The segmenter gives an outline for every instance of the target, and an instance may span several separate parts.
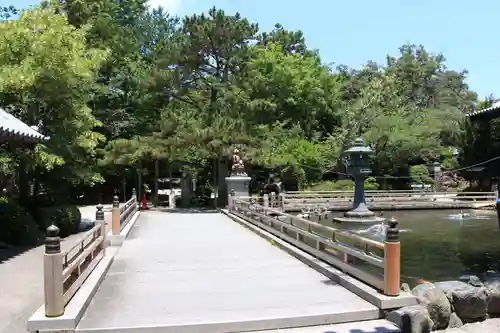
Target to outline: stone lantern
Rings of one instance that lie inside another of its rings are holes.
[[[434,191],[440,190],[439,189],[439,180],[441,176],[441,167],[440,163],[436,161],[429,166],[429,170],[434,179]]]
[[[340,217],[334,218],[335,221],[340,222],[369,223],[379,223],[384,221],[384,218],[376,217],[374,212],[370,211],[366,205],[365,201],[364,182],[366,177],[371,173],[370,162],[370,157],[373,153],[372,149],[364,144],[363,138],[357,138],[351,148],[342,153],[349,158],[348,171],[353,177],[355,185],[353,205],[351,210],[345,213],[344,217]]]

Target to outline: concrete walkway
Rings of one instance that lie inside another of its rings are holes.
[[[0,333],[24,333],[27,331],[26,326],[27,319],[43,304],[43,260],[44,246],[40,246],[27,251],[0,264]],[[63,240],[62,245],[63,250],[67,250],[76,244],[82,236],[78,234],[72,235]],[[79,207],[83,218],[95,219],[95,206]],[[105,213],[105,219],[109,221],[111,217],[109,213]]]
[[[109,271],[77,328],[77,332],[94,333],[114,332],[141,333],[159,332],[166,333],[212,333],[235,332],[305,326],[376,319],[380,317],[379,309],[324,276],[252,232],[219,213],[169,213],[150,211],[142,213],[132,232],[120,249]]]

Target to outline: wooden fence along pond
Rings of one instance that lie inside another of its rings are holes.
[[[366,205],[373,210],[425,209],[465,209],[490,207],[494,206],[497,196],[497,192],[429,192],[397,191],[365,191],[365,197]],[[333,211],[345,211],[352,208],[354,196],[353,192],[339,191],[301,191],[299,192],[288,192],[277,195],[272,194],[264,196],[260,201],[264,206],[274,207],[289,212],[295,212],[303,210],[304,208],[321,207]]]

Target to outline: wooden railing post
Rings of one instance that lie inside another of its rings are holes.
[[[45,316],[48,317],[58,317],[64,314],[64,308],[63,271],[63,256],[60,245],[59,229],[56,225],[52,225],[47,228],[46,235],[44,259],[44,294]]]
[[[172,188],[169,193],[169,208],[173,209],[176,208],[175,192]]]
[[[263,206],[267,208],[268,206],[269,208],[269,194],[264,194],[263,201]]]
[[[101,235],[103,238],[102,248],[103,254],[105,254],[105,250],[107,246],[106,233],[107,235],[106,225],[104,216],[103,205],[99,203],[96,208],[96,223],[100,223],[101,227]]]
[[[285,211],[284,208],[284,193],[279,193],[279,208],[282,209],[280,210],[284,212]]]
[[[137,208],[138,206],[137,192],[135,188],[133,188],[132,191],[132,196],[134,199],[134,203]]]
[[[112,234],[115,235],[119,234],[121,229],[120,220],[120,213],[119,200],[118,196],[115,195],[113,198],[112,217]]]
[[[388,227],[386,233],[386,238],[384,242],[385,247],[384,256],[384,294],[390,296],[398,296],[400,289],[400,246],[399,229],[397,228],[398,222],[393,216],[387,223]]]
[[[235,193],[234,189],[231,189],[229,198],[228,199],[228,210],[231,211],[233,210],[234,206]]]

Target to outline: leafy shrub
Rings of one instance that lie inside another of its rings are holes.
[[[4,197],[0,197],[0,241],[4,242],[11,245],[27,246],[38,245],[43,241],[44,235],[39,229],[34,219],[24,207],[20,206],[17,201]]]
[[[288,166],[282,169],[280,173],[280,177],[286,190],[291,191],[297,191],[305,184],[307,176],[305,171],[302,167],[296,166]]]
[[[414,165],[410,167],[410,175],[413,182],[417,184],[431,184],[434,182],[433,178],[432,178],[428,168],[426,165]]]
[[[60,230],[60,237],[66,237],[76,232],[77,232],[79,225],[81,221],[81,214],[77,206],[69,204],[65,205],[46,207],[41,207],[36,210],[36,215],[35,219],[42,231],[47,229],[46,228],[52,224],[55,224]]]
[[[313,191],[354,191],[354,182],[348,178],[343,180],[335,181],[323,181],[314,185],[306,190]],[[375,190],[379,189],[379,185],[376,181],[376,179],[372,177],[365,178],[365,190]]]

